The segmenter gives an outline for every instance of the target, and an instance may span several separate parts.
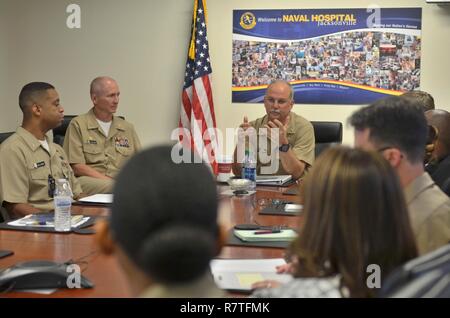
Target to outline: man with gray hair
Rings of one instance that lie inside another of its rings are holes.
[[[240,127],[245,131],[251,127],[255,129],[258,135],[265,134],[260,129],[266,128],[267,138],[267,149],[272,149],[271,143],[277,143],[279,146],[279,156],[279,161],[278,170],[273,173],[279,175],[291,175],[295,179],[301,178],[313,163],[314,159],[315,140],[313,126],[309,121],[291,111],[294,104],[293,90],[290,84],[283,80],[276,80],[268,86],[264,99],[264,104],[267,115],[249,123],[246,115]],[[237,150],[235,150],[234,162],[232,167],[234,175],[240,175],[242,167],[242,158],[237,158]],[[257,173],[261,175],[261,167],[270,165],[271,163],[262,163],[260,159],[262,149],[261,145],[258,145],[257,168]],[[278,129],[278,139],[274,140],[276,134],[274,130]]]
[[[64,141],[64,149],[68,156],[69,161],[82,186],[84,192],[88,194],[105,193],[112,193],[113,180],[125,161],[140,149],[140,142],[133,125],[121,118],[114,115],[118,108],[120,92],[117,82],[109,77],[97,77],[91,82],[90,93],[93,107],[88,113],[78,116],[72,120],[68,127]]]

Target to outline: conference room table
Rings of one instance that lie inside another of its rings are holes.
[[[67,234],[34,232],[14,230],[0,230],[0,250],[13,250],[15,255],[0,259],[0,269],[6,268],[19,262],[37,260],[49,260],[57,262],[66,262],[70,260],[80,265],[83,275],[94,283],[95,287],[91,289],[60,289],[48,295],[43,294],[19,292],[0,293],[0,297],[52,297],[56,298],[67,297],[131,297],[126,278],[114,256],[106,256],[100,252],[93,234]],[[222,194],[229,190],[229,186],[218,185],[219,201],[219,220],[229,231],[237,224],[248,223],[262,225],[283,225],[296,228],[302,220],[301,216],[284,216],[260,215],[259,211],[272,199],[300,202],[297,196],[284,194],[289,188],[276,187],[258,187],[256,194],[241,196]],[[218,258],[233,259],[256,259],[279,258],[284,256],[285,250],[278,248],[231,246],[224,246]],[[83,206],[73,205],[72,214],[79,214],[104,217],[108,216],[109,208],[94,206]],[[293,184],[291,188],[298,186]]]

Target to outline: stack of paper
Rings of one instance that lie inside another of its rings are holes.
[[[301,212],[303,209],[303,205],[297,204],[286,204],[284,210],[286,211],[284,212],[296,213]]]
[[[278,258],[276,259],[216,259],[211,261],[210,266],[213,277],[218,287],[222,289],[238,291],[251,291],[251,287],[254,283],[265,280],[275,280],[281,283],[285,283],[291,280],[292,276],[288,274],[276,274],[276,266],[287,264],[283,259]]]
[[[243,241],[250,242],[255,242],[278,241],[292,241],[297,235],[297,233],[291,229],[283,229],[283,230],[273,233],[269,230],[267,234],[257,234],[265,231],[259,230],[254,231],[250,230],[234,230],[234,235]]]
[[[265,175],[261,175],[256,177],[256,181],[257,185],[282,185],[288,182],[292,179],[292,175],[271,175],[269,176]]]
[[[97,194],[89,196],[79,199],[79,201],[85,203],[104,204],[109,204],[113,202],[113,194]]]
[[[25,226],[40,227],[54,227],[54,213],[46,213],[44,214],[31,214],[17,220],[9,222],[8,225],[13,226],[21,227]],[[81,215],[72,215],[71,218],[71,226],[75,228],[83,224],[89,220],[89,217]]]

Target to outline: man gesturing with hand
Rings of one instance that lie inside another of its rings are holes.
[[[272,151],[278,152],[278,170],[271,174],[281,175],[290,174],[295,179],[302,177],[314,161],[314,147],[315,143],[313,127],[309,121],[291,111],[294,104],[292,87],[288,82],[280,80],[276,80],[268,86],[264,100],[264,104],[267,115],[249,123],[246,115],[242,123],[239,127],[244,131],[248,131],[251,126],[259,136],[259,142],[257,146],[257,169],[258,175],[265,172],[260,168],[271,165],[271,163],[261,162],[260,158],[267,154],[273,158],[277,158],[277,156],[273,156]],[[234,155],[233,174],[240,176],[242,167],[242,158],[238,158],[237,148]],[[262,147],[261,143],[261,136],[267,138],[267,147]],[[277,148],[273,148],[271,144],[280,146]]]

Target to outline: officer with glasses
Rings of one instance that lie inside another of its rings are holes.
[[[264,104],[266,111],[266,115],[251,122],[249,122],[246,115],[240,127],[244,132],[253,127],[258,136],[266,135],[268,145],[265,150],[258,143],[257,170],[257,174],[265,174],[261,171],[261,167],[270,166],[272,162],[261,162],[261,152],[267,151],[266,155],[271,156],[273,151],[278,152],[279,158],[278,170],[271,173],[277,175],[291,175],[295,179],[303,177],[307,171],[312,165],[314,160],[314,154],[315,142],[313,125],[307,120],[291,111],[294,104],[294,96],[292,87],[288,82],[281,80],[276,80],[268,86],[264,99]],[[242,158],[238,158],[238,152],[236,148],[234,156],[233,173],[240,176],[242,167]],[[278,145],[277,149],[271,145]]]

